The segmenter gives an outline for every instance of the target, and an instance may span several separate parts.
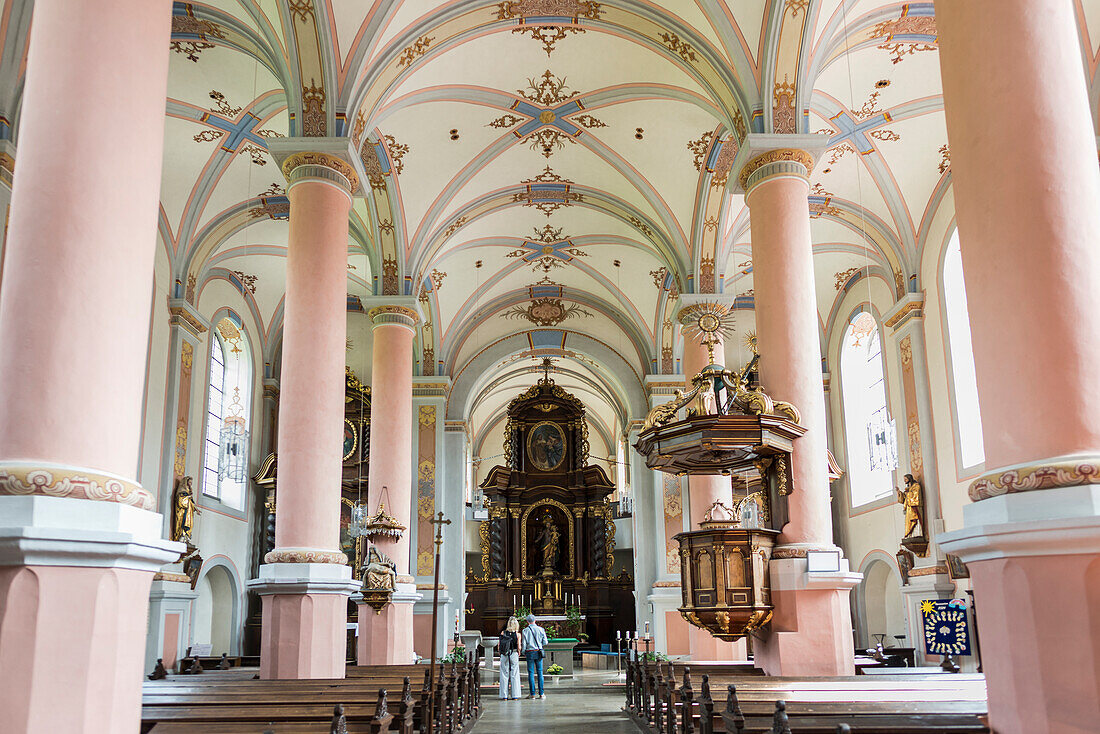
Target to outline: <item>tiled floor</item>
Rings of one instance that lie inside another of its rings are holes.
[[[598,690],[562,688],[556,691],[548,688],[546,698],[533,700],[525,698],[513,701],[501,701],[494,695],[485,694],[482,698],[486,710],[473,729],[473,734],[492,734],[518,732],[569,734],[580,732],[587,734],[638,734],[639,730],[621,710],[625,698],[621,689]]]

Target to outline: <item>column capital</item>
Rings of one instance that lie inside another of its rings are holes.
[[[911,320],[923,318],[924,298],[922,294],[912,293],[907,293],[884,315],[883,322],[884,327],[892,329],[894,333]]]
[[[733,192],[747,194],[759,183],[781,175],[798,177],[807,180],[817,158],[827,149],[828,136],[819,134],[789,135],[763,134],[752,133],[747,136],[735,159],[732,170],[738,172]]]
[[[1055,457],[1003,467],[987,472],[971,483],[968,492],[972,501],[977,502],[1008,494],[1100,484],[1100,454],[1089,453]]]
[[[362,193],[361,184],[363,177],[358,158],[354,153],[350,139],[345,138],[285,138],[268,141],[268,149],[288,182],[288,188],[303,180],[321,180],[337,186],[353,196]]]
[[[210,324],[192,304],[181,298],[172,298],[168,299],[169,321],[170,326],[180,328],[184,334],[190,336],[192,341],[198,341],[209,328]]]
[[[424,320],[422,312],[417,299],[411,296],[400,297],[390,296],[362,298],[363,305],[375,327],[384,324],[399,324],[412,329]]]

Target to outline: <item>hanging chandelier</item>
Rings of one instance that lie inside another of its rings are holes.
[[[348,532],[353,537],[364,537],[373,542],[380,540],[396,541],[400,539],[407,528],[392,515],[386,512],[384,502],[380,502],[378,512],[374,515],[368,515],[367,507],[361,502],[357,501],[352,508]]]
[[[243,482],[247,478],[248,470],[247,448],[249,435],[246,418],[243,414],[243,407],[240,401],[240,388],[234,388],[233,400],[228,408],[229,414],[225,418],[220,432],[218,470],[220,479],[227,479],[234,482]]]

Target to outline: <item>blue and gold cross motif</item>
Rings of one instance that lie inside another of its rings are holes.
[[[840,130],[829,139],[828,146],[830,148],[849,141],[861,155],[866,155],[874,151],[873,144],[867,139],[867,134],[891,122],[892,118],[888,112],[882,112],[861,120],[854,117],[845,109],[829,119]]]
[[[238,147],[246,142],[251,142],[266,150],[266,141],[255,131],[261,120],[250,112],[245,112],[238,121],[234,122],[211,112],[202,113],[199,121],[225,133],[222,140],[221,149],[227,152],[233,153],[237,151]]]
[[[540,77],[529,79],[527,90],[518,90],[522,98],[516,100],[509,109],[521,115],[506,114],[489,123],[490,127],[509,128],[519,124],[512,132],[518,141],[530,143],[530,147],[548,158],[557,150],[564,147],[564,141],[574,142],[586,128],[605,127],[605,123],[589,114],[579,114],[586,108],[578,94],[570,92],[564,78],[559,78],[547,69]]]
[[[507,257],[514,258],[520,258],[525,263],[531,264],[547,273],[554,267],[560,267],[572,261],[576,257],[587,257],[586,253],[578,249],[570,239],[561,237],[561,229],[555,229],[548,225],[541,230],[534,229],[535,239],[525,240],[518,249],[508,253]]]

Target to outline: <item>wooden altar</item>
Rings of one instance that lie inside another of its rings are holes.
[[[467,568],[467,629],[478,629],[485,635],[496,636],[517,607],[529,608],[537,615],[562,615],[568,607],[578,607],[585,618],[583,631],[594,644],[613,642],[615,630],[634,629],[633,580],[625,570],[613,578],[615,531],[609,497],[615,487],[601,467],[587,464],[589,447],[584,405],[577,398],[556,385],[547,374],[509,404],[504,445],[506,464],[492,467],[481,486],[487,498],[489,519],[480,524],[481,567]]]

